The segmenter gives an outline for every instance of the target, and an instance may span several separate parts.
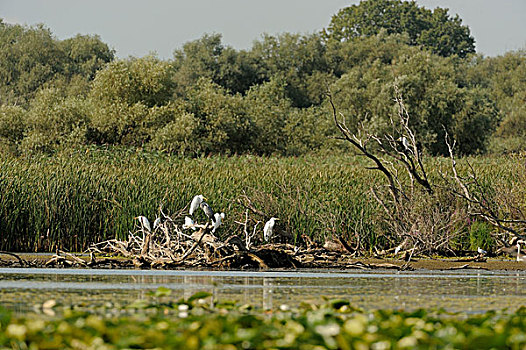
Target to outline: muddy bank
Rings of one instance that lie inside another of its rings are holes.
[[[268,269],[283,269],[290,270],[313,269],[327,269],[327,268],[367,270],[375,269],[412,270],[456,270],[467,269],[521,271],[526,270],[526,262],[518,262],[510,258],[503,257],[497,258],[484,258],[470,257],[457,259],[443,258],[432,259],[428,258],[413,259],[409,262],[395,259],[357,258],[344,254],[330,254],[326,253],[316,257],[309,257],[295,267],[291,266],[285,267],[268,267]],[[0,267],[37,267],[44,268],[48,267],[81,268],[133,269],[140,268],[169,269],[184,269],[188,268],[199,269],[226,270],[220,266],[205,266],[180,264],[180,266],[137,266],[137,261],[132,258],[115,256],[109,257],[96,257],[97,264],[93,264],[92,259],[88,254],[49,254],[15,253],[0,252]],[[262,268],[246,264],[235,269],[260,269]]]

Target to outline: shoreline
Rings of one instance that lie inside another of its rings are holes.
[[[355,258],[341,254],[339,261],[316,265],[307,265],[296,268],[278,268],[260,269],[248,268],[242,269],[216,268],[208,266],[194,266],[184,265],[169,267],[145,268],[149,270],[179,270],[188,269],[218,271],[293,271],[334,269],[335,270],[361,270],[365,271],[382,270],[411,271],[419,270],[440,271],[471,270],[494,271],[526,271],[526,262],[517,262],[511,258],[501,257],[474,260],[470,257],[451,259],[453,258],[416,258],[408,262],[401,260],[386,258]],[[68,254],[61,260],[56,259],[57,255],[50,253],[20,253],[0,252],[0,267],[7,268],[80,268],[91,269],[96,268],[114,270],[138,270],[141,266],[134,266],[132,259],[121,257],[98,258],[100,262],[107,260],[108,264],[100,264],[96,266],[89,266],[88,263],[90,258],[88,254]],[[67,256],[73,256],[75,260],[67,260]],[[49,263],[54,257],[56,262]],[[84,266],[81,261],[85,262]]]

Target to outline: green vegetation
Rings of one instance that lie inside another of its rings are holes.
[[[194,195],[202,193],[207,196],[212,207],[227,213],[227,219],[219,231],[226,233],[242,233],[242,228],[233,221],[244,221],[244,207],[236,201],[245,192],[263,212],[280,217],[283,230],[298,237],[304,233],[314,238],[322,239],[330,229],[350,233],[359,226],[363,236],[371,237],[370,219],[360,225],[359,220],[365,220],[371,208],[366,199],[367,183],[362,179],[369,178],[372,174],[353,162],[336,157],[268,158],[250,156],[189,159],[148,152],[136,152],[125,149],[107,149],[88,148],[75,152],[65,152],[49,156],[44,155],[27,159],[16,157],[0,159],[0,233],[0,250],[29,251],[53,251],[59,243],[65,248],[77,251],[84,250],[92,243],[117,236],[124,238],[129,230],[134,230],[134,216],[146,215],[152,219],[159,213],[159,204],[166,213],[174,213],[186,207]],[[269,219],[257,216],[258,220]]]
[[[510,313],[493,312],[477,315],[460,315],[420,310],[410,312],[393,310],[366,311],[355,308],[344,300],[333,300],[321,305],[304,305],[298,308],[290,309],[284,305],[277,310],[258,310],[248,305],[220,302],[213,303],[207,299],[209,294],[201,292],[186,300],[172,301],[166,288],[161,288],[155,293],[160,298],[158,302],[151,303],[141,299],[125,308],[106,307],[102,314],[65,308],[60,318],[42,315],[21,317],[12,317],[5,309],[0,309],[0,344],[1,348],[34,349],[61,348],[66,349],[102,348],[107,349],[136,348],[226,349],[436,349],[440,348],[463,349],[467,348],[488,349],[521,349],[525,346],[526,312],[524,307]],[[49,307],[45,312],[54,313]]]
[[[351,148],[340,141],[326,96],[328,88],[351,133],[391,134],[396,140],[397,104],[393,99],[399,91],[409,115],[409,127],[414,130],[438,189],[433,196],[412,195],[400,220],[404,232],[426,240],[426,253],[459,251],[481,245],[491,251],[496,236],[493,227],[469,218],[464,204],[450,192],[440,190],[440,185],[449,186],[441,175],[448,166],[442,159],[427,157],[447,155],[444,133],[455,139],[459,155],[520,153],[526,149],[526,56],[524,51],[510,52],[500,57],[486,58],[476,54],[469,29],[444,9],[429,10],[400,0],[367,0],[339,11],[321,33],[265,35],[248,50],[236,50],[223,44],[219,34],[206,35],[175,50],[173,59],[165,60],[152,56],[116,59],[113,51],[96,36],[82,35],[58,41],[44,25],[29,27],[0,23],[0,249],[22,251],[51,251],[59,247],[79,251],[104,238],[123,237],[132,229],[134,215],[157,216],[160,205],[171,214],[183,209],[194,195],[201,192],[212,198],[212,206],[228,213],[223,233],[242,233],[242,228],[233,221],[244,221],[243,193],[266,215],[281,217],[279,228],[288,242],[300,243],[303,234],[320,241],[341,236],[363,252],[392,247],[401,240],[368,192],[373,184],[383,184],[383,177],[364,169],[365,160],[340,156]],[[520,158],[501,161],[483,157],[473,162],[488,189],[487,198],[506,221],[524,212],[524,178]],[[254,223],[268,218],[253,216]]]
[[[188,205],[194,195],[201,193],[207,196],[213,209],[226,212],[227,217],[219,231],[220,236],[227,237],[232,234],[243,234],[243,228],[233,221],[244,222],[245,216],[242,195],[246,194],[257,208],[269,217],[261,217],[251,213],[251,219],[262,221],[273,215],[279,217],[278,231],[285,241],[301,243],[301,235],[305,234],[322,243],[334,235],[341,236],[364,252],[377,248],[390,248],[401,241],[381,220],[383,213],[369,191],[373,183],[384,184],[384,178],[378,173],[364,168],[370,165],[364,158],[341,155],[313,155],[294,158],[290,157],[222,156],[193,159],[143,151],[137,152],[128,148],[115,148],[103,149],[93,147],[25,158],[12,156],[0,158],[0,250],[23,251],[54,251],[58,246],[73,251],[82,251],[92,243],[115,237],[125,238],[128,232],[135,230],[134,216],[147,215],[152,221],[159,212],[159,205],[167,213],[174,214]],[[526,180],[518,171],[523,161],[519,158],[505,160],[479,157],[472,159],[473,166],[488,188],[487,198],[495,202],[495,212],[509,208],[522,208],[526,205],[524,192]],[[441,251],[469,249],[476,244],[490,251],[496,248],[488,236],[492,228],[478,222],[472,222],[463,209],[463,203],[440,192],[438,186],[437,203],[451,222],[448,227],[432,234],[451,237]],[[411,207],[408,218],[415,217],[415,230],[423,230],[428,226],[437,226],[431,221],[435,208],[426,205],[429,195],[415,193],[415,205]],[[426,162],[433,167],[430,177],[440,183],[440,173],[449,169],[448,159],[430,158]],[[431,236],[430,242],[439,239]]]
[[[329,87],[338,108],[346,117],[352,132],[363,125],[368,131],[380,134],[390,131],[392,117],[396,115],[395,86],[399,89],[411,117],[410,124],[428,155],[445,155],[444,129],[458,141],[457,151],[463,155],[491,152],[503,153],[524,151],[525,141],[526,56],[524,51],[510,52],[500,57],[486,58],[476,54],[469,28],[457,17],[451,17],[446,9],[437,8],[432,11],[411,2],[396,0],[366,0],[343,9],[333,16],[327,28],[318,33],[305,35],[286,33],[277,36],[265,35],[248,50],[236,50],[223,44],[219,34],[206,35],[175,50],[173,59],[163,60],[150,56],[139,58],[115,59],[114,52],[96,36],[78,36],[62,41],[54,38],[50,30],[43,26],[27,27],[0,22],[0,153],[20,154],[46,152],[83,145],[124,145],[194,157],[216,154],[300,155],[313,151],[339,148],[325,95]]]
[[[433,52],[445,57],[453,55],[464,57],[475,52],[475,40],[470,35],[469,28],[462,25],[462,20],[457,16],[450,18],[447,9],[437,8],[432,11],[419,6],[414,2],[395,0],[362,0],[359,5],[353,5],[340,10],[332,19],[330,24],[325,33],[327,39],[337,41],[347,41],[357,37],[378,35],[382,30],[389,34],[406,34],[410,45],[421,45],[428,48]]]

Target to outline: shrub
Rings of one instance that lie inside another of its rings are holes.
[[[26,127],[26,110],[21,107],[17,106],[0,105],[0,152],[16,153],[18,144],[23,137]]]
[[[469,236],[471,248],[472,250],[476,251],[478,247],[488,251],[491,251],[494,246],[495,241],[492,235],[492,227],[487,223],[476,220],[470,225],[469,230]]]
[[[151,148],[172,153],[176,153],[184,156],[187,155],[195,155],[199,153],[199,141],[195,139],[196,128],[198,124],[194,115],[189,113],[183,113],[183,114],[175,116],[172,121],[153,133],[151,142],[148,144]]]
[[[21,142],[21,149],[28,151],[40,151],[49,152],[55,149],[59,145],[78,146],[87,142],[87,129],[92,111],[93,111],[93,106],[89,100],[73,97],[65,97],[58,89],[45,89],[40,91],[32,102],[28,111],[26,122],[27,127],[25,137]]]
[[[130,106],[135,104],[140,103],[148,107],[159,106],[168,103],[173,93],[172,72],[169,62],[162,61],[152,56],[114,61],[108,65],[96,75],[91,92],[92,97],[104,104],[123,103]]]

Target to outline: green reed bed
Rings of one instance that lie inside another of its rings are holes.
[[[344,155],[315,155],[296,158],[241,156],[218,156],[196,159],[182,158],[155,153],[117,149],[90,148],[75,152],[65,152],[50,156],[4,158],[0,160],[0,249],[15,251],[52,251],[59,247],[74,251],[84,250],[92,243],[115,237],[124,238],[129,231],[136,229],[134,216],[145,215],[152,220],[158,215],[161,204],[165,213],[174,214],[188,205],[194,195],[204,193],[213,209],[226,212],[226,220],[220,230],[222,236],[242,232],[242,227],[234,222],[245,220],[245,208],[238,202],[245,193],[257,208],[268,215],[280,218],[279,230],[293,241],[304,234],[320,241],[333,234],[341,234],[345,237],[360,236],[364,245],[370,247],[376,243],[379,224],[376,219],[377,205],[368,191],[373,184],[383,184],[383,178],[376,172],[364,168],[369,165],[363,158]],[[487,181],[497,180],[510,187],[518,181],[514,171],[515,160],[502,161],[483,158],[471,160]],[[439,172],[449,168],[445,159],[431,159],[429,163],[432,177],[440,178]],[[252,219],[263,221],[269,218],[250,213]],[[202,221],[203,217],[199,211],[197,219]]]
[[[0,347],[18,349],[106,349],[155,348],[228,350],[241,349],[298,349],[313,350],[336,349],[523,349],[526,345],[526,308],[504,312],[490,312],[475,315],[451,314],[441,311],[415,311],[385,310],[367,311],[355,308],[347,300],[334,300],[318,305],[303,305],[298,308],[290,308],[286,304],[272,310],[264,310],[230,302],[212,302],[206,293],[202,292],[186,300],[174,300],[169,297],[170,291],[161,287],[155,294],[163,296],[157,302],[139,300],[127,306],[108,305],[101,309],[87,311],[79,310],[75,307],[43,307],[43,314],[20,317],[12,317],[7,310],[0,308]]]
[[[244,207],[236,201],[245,193],[261,211],[281,219],[281,231],[292,233],[294,237],[303,233],[320,239],[331,229],[339,232],[353,232],[358,226],[360,230],[369,230],[366,219],[370,209],[366,193],[369,183],[361,180],[372,175],[351,159],[328,157],[282,158],[262,158],[250,156],[185,159],[143,152],[94,150],[28,158],[0,159],[0,249],[19,251],[53,251],[58,245],[71,250],[84,250],[92,243],[117,236],[122,238],[131,230],[135,229],[133,217],[144,214],[152,220],[158,215],[161,204],[165,213],[172,214],[184,208],[196,194],[204,193],[213,209],[225,212],[228,217],[220,231],[225,234],[242,230],[233,220],[244,221]],[[269,218],[251,214],[252,218],[263,221]]]

